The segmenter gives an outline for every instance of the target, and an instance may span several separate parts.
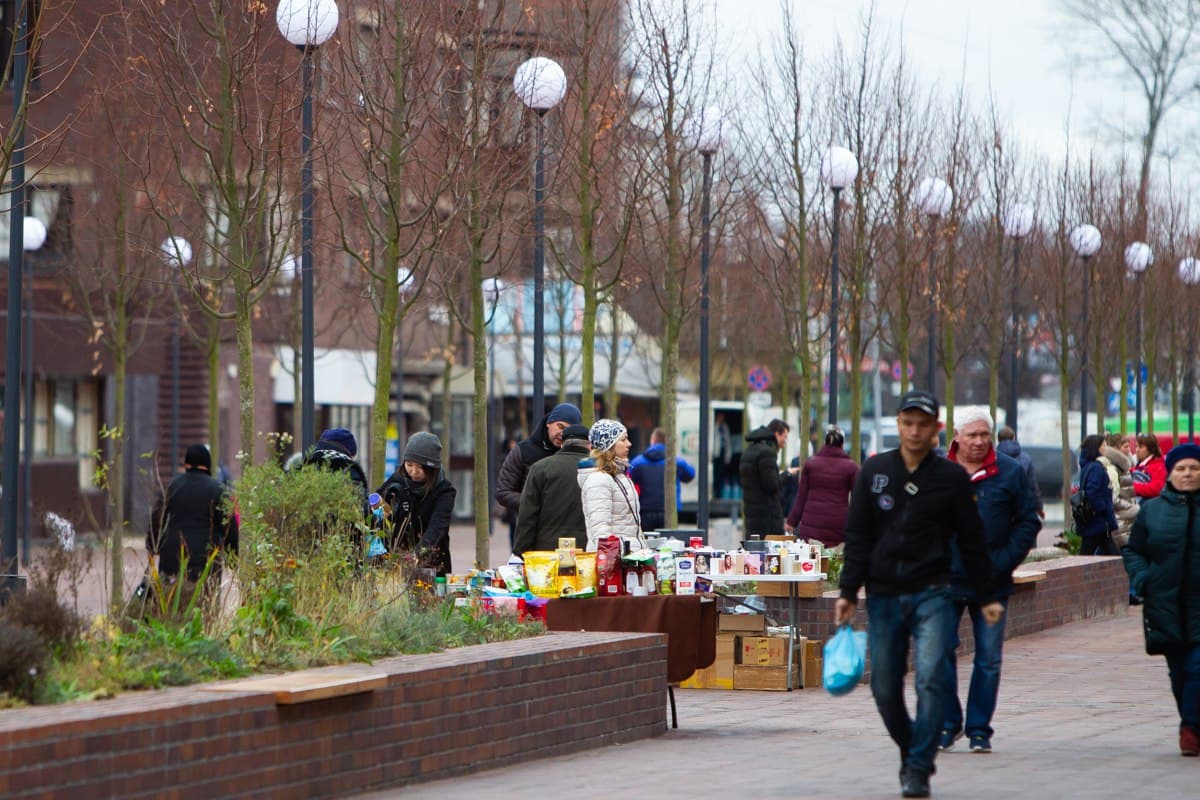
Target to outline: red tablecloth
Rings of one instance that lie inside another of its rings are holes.
[[[561,631],[576,631],[580,630],[646,633],[665,633],[668,637],[668,682],[678,683],[686,679],[695,671],[713,665],[716,655],[717,612],[715,602],[703,602],[699,595],[662,595],[642,597],[626,596],[604,598],[550,600],[547,606],[547,629]]]

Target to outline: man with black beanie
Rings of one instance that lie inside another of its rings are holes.
[[[561,403],[554,407],[539,424],[532,434],[509,451],[502,464],[496,482],[496,499],[499,505],[513,513],[518,513],[521,502],[521,496],[529,469],[540,460],[555,453],[562,445],[564,432],[569,425],[582,425],[582,414],[576,406],[568,403]]]
[[[226,513],[225,504],[226,495],[223,485],[211,476],[211,456],[205,444],[194,444],[187,448],[184,461],[185,471],[177,476],[159,497],[152,512],[146,539],[147,549],[152,556],[157,554],[159,574],[166,580],[178,576],[183,568],[181,557],[186,561],[186,576],[189,581],[199,580],[211,552],[225,550],[236,552],[238,541],[238,524],[235,516]],[[218,561],[210,574],[220,572]]]
[[[529,471],[521,497],[517,526],[512,552],[518,556],[529,550],[553,550],[557,548],[559,538],[573,536],[579,549],[586,548],[587,538],[580,486],[578,480],[579,462],[589,456],[588,427],[580,424],[568,426],[564,431],[562,447],[554,454],[537,462]]]

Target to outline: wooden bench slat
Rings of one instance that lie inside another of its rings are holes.
[[[365,672],[321,672],[315,673],[302,671],[281,675],[236,681],[203,687],[207,691],[227,691],[268,693],[273,695],[277,704],[282,705],[296,704],[373,691],[387,686],[388,677],[385,673]]]

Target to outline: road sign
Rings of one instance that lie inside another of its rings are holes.
[[[755,366],[748,373],[747,381],[750,388],[757,392],[764,392],[769,388],[772,378],[770,371],[765,366]]]
[[[760,392],[756,391],[749,394],[746,401],[752,406],[760,408],[769,408],[772,402],[772,395],[768,392]]]
[[[901,380],[901,361],[899,359],[893,363],[891,371],[893,379],[897,381]],[[907,373],[910,380],[914,377],[915,372],[914,367],[910,360],[907,364]]]

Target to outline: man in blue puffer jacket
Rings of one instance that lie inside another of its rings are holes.
[[[632,460],[629,474],[639,494],[642,531],[654,531],[663,527],[665,522],[665,431],[661,428],[655,428],[651,435],[651,445],[646,451]],[[682,458],[676,456],[675,498],[678,511],[681,492],[681,482],[691,482],[696,476],[695,469]]]
[[[955,437],[947,457],[967,470],[976,494],[977,509],[984,525],[992,568],[993,594],[1006,607],[1013,590],[1012,573],[1023,561],[1032,547],[1042,526],[1037,507],[1025,472],[1017,461],[993,449],[991,419],[983,412],[969,411],[957,420]],[[951,696],[944,698],[944,720],[939,747],[943,750],[952,750],[956,740],[966,733],[972,753],[991,753],[992,720],[998,696],[1006,615],[990,626],[983,620],[978,597],[968,577],[960,555],[955,547],[951,578],[951,591],[956,607],[947,656],[940,667],[944,670],[944,685],[952,688]],[[975,644],[974,663],[964,718],[957,692],[955,649],[959,646],[958,628],[964,609],[970,613]]]

